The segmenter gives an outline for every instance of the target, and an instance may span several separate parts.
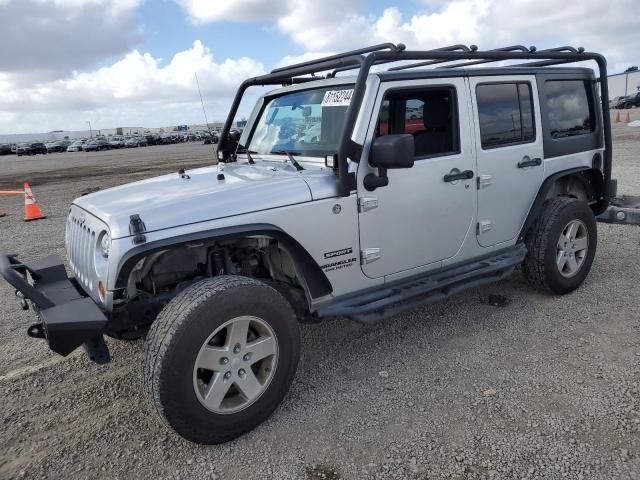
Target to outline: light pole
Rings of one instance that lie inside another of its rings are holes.
[[[93,137],[91,123],[88,119],[87,121],[85,122],[89,124],[90,131],[90,135],[92,139]]]

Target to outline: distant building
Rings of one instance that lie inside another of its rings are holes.
[[[614,99],[621,96],[635,94],[640,88],[640,70],[628,73],[621,73],[608,76],[609,92],[609,98]],[[625,86],[626,88],[626,94],[625,91]]]
[[[115,135],[121,136],[124,135],[134,135],[143,134],[145,131],[144,127],[115,127],[117,128],[105,129],[101,129],[97,131],[96,135],[110,136]]]

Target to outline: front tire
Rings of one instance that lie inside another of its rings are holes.
[[[523,274],[531,286],[538,290],[556,294],[564,294],[572,292],[581,285],[589,272],[595,255],[597,243],[597,229],[595,217],[590,207],[583,201],[572,198],[553,198],[546,201],[537,222],[528,234],[526,241],[528,252],[522,267]]]
[[[186,439],[200,444],[216,444],[228,441],[250,430],[269,417],[285,396],[295,374],[299,358],[300,346],[298,323],[292,308],[282,295],[269,286],[254,279],[236,276],[221,276],[200,281],[181,292],[164,308],[150,328],[144,347],[142,374],[142,384],[145,395],[152,407],[169,426]]]

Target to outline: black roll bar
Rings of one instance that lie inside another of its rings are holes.
[[[600,54],[566,46],[537,51],[535,47],[527,48],[519,45],[484,51],[480,51],[474,46],[455,45],[438,49],[422,51],[407,51],[403,44],[394,45],[387,43],[335,55],[276,69],[268,74],[246,80],[241,84],[232,104],[220,137],[218,152],[222,152],[222,161],[233,161],[232,153],[225,150],[230,129],[245,91],[252,85],[275,85],[301,82],[307,80],[294,77],[332,70],[342,71],[355,68],[359,69],[351,102],[347,110],[345,123],[336,157],[340,191],[341,196],[349,196],[356,186],[355,177],[349,170],[349,159],[355,162],[359,162],[363,146],[351,140],[357,118],[365,93],[367,78],[372,66],[380,64],[401,61],[422,61],[389,69],[389,71],[403,70],[432,64],[468,60],[459,66],[507,60],[533,61],[518,66],[545,66],[594,60],[598,65],[601,90],[601,104],[605,146],[604,159],[604,195],[595,209],[597,214],[601,213],[609,203],[611,191],[612,146],[606,59]]]

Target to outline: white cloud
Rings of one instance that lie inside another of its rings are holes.
[[[244,0],[214,1],[216,0],[176,0],[187,12],[192,20],[198,23],[205,23],[224,20],[241,21],[270,20],[275,18],[285,13],[287,9],[287,5],[286,1]]]
[[[638,59],[640,48],[640,36],[638,32],[637,16],[628,14],[638,8],[633,0],[611,0],[604,11],[601,0],[583,0],[578,7],[558,8],[557,0],[512,0],[508,2],[493,0],[458,0],[442,2],[430,2],[430,9],[405,19],[398,7],[386,8],[380,16],[367,16],[359,13],[352,7],[340,9],[337,0],[314,2],[307,0],[291,1],[288,15],[278,20],[277,26],[307,51],[328,50],[336,51],[386,41],[403,42],[411,49],[425,49],[460,43],[475,44],[486,49],[515,44],[538,44],[541,48],[566,44],[584,46],[590,50],[603,51],[616,69]]]
[[[148,53],[142,53],[134,50],[112,65],[87,73],[74,73],[68,78],[40,83],[34,86],[22,87],[9,75],[0,73],[0,112],[12,112],[12,116],[0,117],[0,131],[43,131],[57,128],[72,129],[82,127],[86,119],[92,119],[94,124],[105,128],[121,125],[161,126],[184,122],[203,122],[202,114],[194,74],[197,73],[210,120],[224,118],[232,97],[239,83],[245,78],[265,73],[261,63],[249,58],[227,59],[220,62],[215,61],[212,52],[199,41],[195,41],[192,48],[179,52],[165,65]]]
[[[307,52],[300,55],[287,55],[283,57],[278,61],[274,67],[275,68],[292,65],[317,59],[318,58],[332,55],[336,52],[319,52]]]
[[[214,59],[213,53],[198,41],[166,62],[136,49],[144,33],[136,10],[144,0],[0,0],[0,16],[3,20],[0,38],[0,132],[82,128],[86,119],[105,127],[136,124],[148,126],[202,121],[201,110],[193,73],[197,70],[210,119],[223,119],[234,91],[242,79],[265,72],[263,65],[252,58]],[[536,45],[541,48],[568,44],[606,53],[612,72],[640,63],[640,39],[635,0],[586,0],[558,5],[557,0],[418,0],[411,1],[412,15],[406,15],[407,2],[400,2],[381,11],[371,12],[368,0],[175,0],[195,24],[225,21],[262,22],[289,38],[299,47],[275,66],[295,63],[328,54],[381,42],[404,42],[409,49],[425,49],[460,43],[475,43],[483,50],[512,44]],[[256,59],[269,45],[255,45]]]
[[[494,48],[513,44],[536,45],[542,48],[568,44],[606,53],[613,70],[617,71],[640,60],[640,36],[638,30],[637,2],[633,0],[611,0],[605,4],[600,0],[584,0],[562,4],[553,0],[422,0],[423,11],[408,17],[402,14],[403,3],[388,8],[378,15],[363,13],[368,5],[365,0],[346,2],[342,0],[287,0],[276,2],[269,0],[177,0],[195,21],[203,23],[226,20],[238,21],[259,20],[269,21],[301,47],[307,56],[315,52],[338,51],[381,42],[403,42],[411,49],[425,49],[460,43],[475,44],[484,49]]]
[[[0,30],[0,71],[26,74],[22,81],[27,82],[56,78],[75,69],[92,67],[105,58],[127,52],[141,39],[141,33],[134,13],[142,0],[0,0],[0,16],[2,23]]]

